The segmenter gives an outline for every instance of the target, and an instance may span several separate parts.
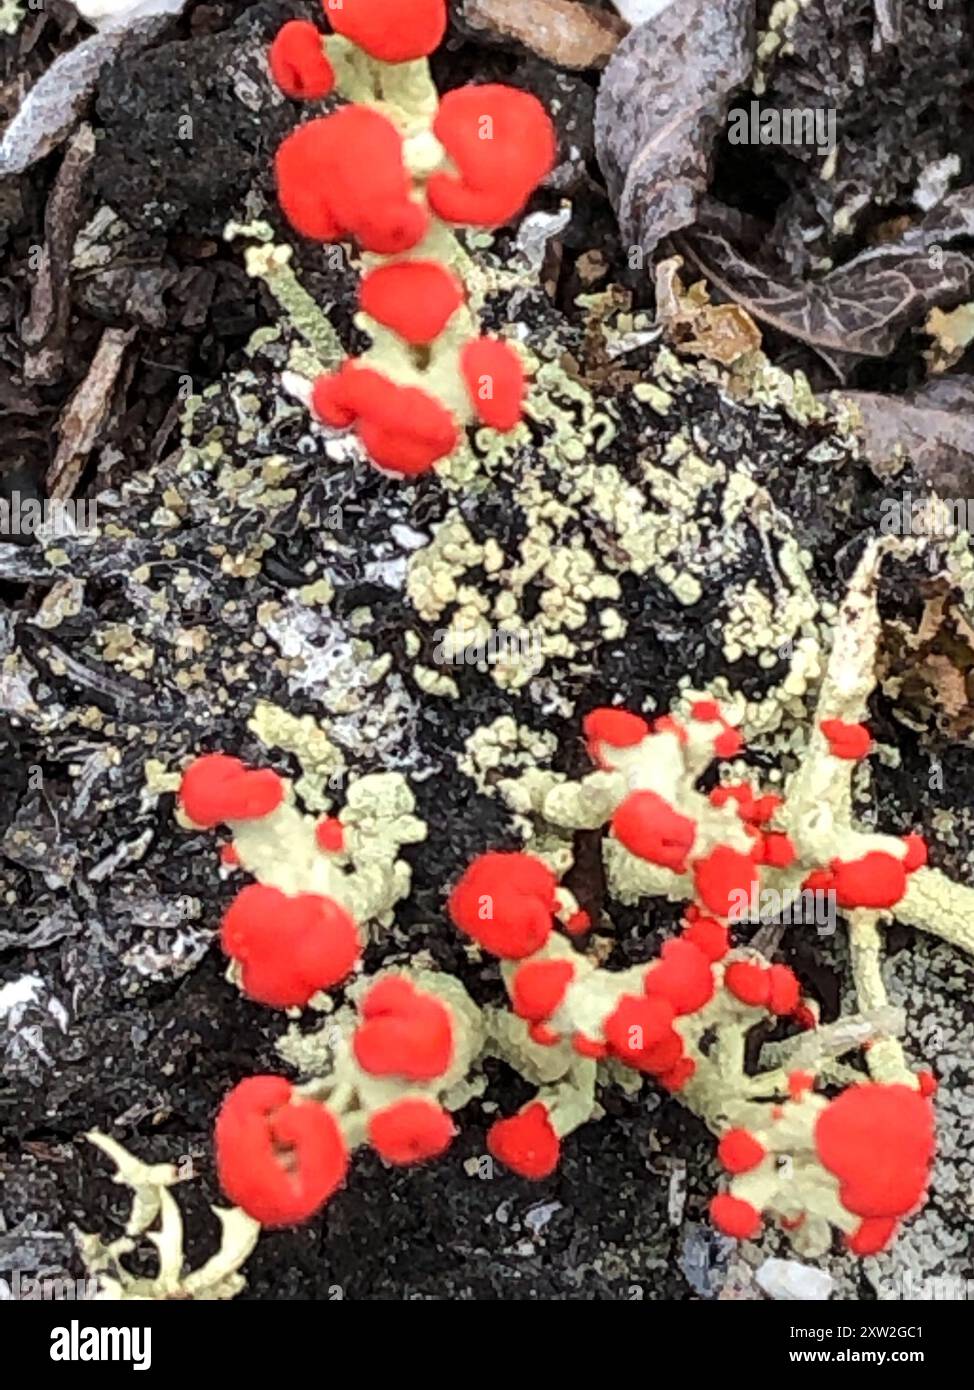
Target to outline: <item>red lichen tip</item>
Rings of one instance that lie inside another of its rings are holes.
[[[647,995],[667,999],[677,1016],[694,1013],[705,1006],[713,996],[715,987],[710,962],[701,950],[685,936],[681,938],[666,941],[661,948],[661,960],[649,968],[644,978],[644,988]]]
[[[499,339],[482,336],[465,345],[460,354],[461,371],[475,412],[483,424],[502,432],[511,431],[521,420],[525,385],[524,370],[521,358],[511,345]]]
[[[368,1121],[367,1131],[369,1142],[386,1162],[398,1166],[414,1164],[437,1157],[449,1147],[456,1130],[447,1112],[433,1101],[419,1097],[407,1097],[372,1113]]]
[[[777,832],[766,832],[761,837],[759,847],[759,861],[771,867],[778,868],[788,868],[797,860],[797,853],[793,842],[790,837],[785,834]]]
[[[908,1085],[867,1083],[850,1087],[829,1104],[816,1121],[814,1139],[820,1162],[839,1179],[841,1201],[848,1211],[863,1217],[901,1217],[918,1205],[924,1195],[935,1148],[933,1114],[930,1101]]]
[[[907,873],[911,873],[926,865],[928,860],[928,850],[925,840],[915,832],[903,837],[905,852],[903,860],[903,866]]]
[[[681,1057],[673,1066],[659,1074],[657,1078],[661,1086],[671,1093],[676,1093],[692,1078],[696,1071],[696,1062],[690,1057]]]
[[[221,823],[262,818],[276,810],[283,800],[284,786],[280,777],[270,769],[249,769],[238,759],[219,753],[202,755],[193,761],[183,774],[178,796],[183,812],[196,826],[212,828]]]
[[[763,966],[747,961],[734,961],[726,968],[723,983],[726,988],[735,998],[752,1007],[768,1007],[771,989],[770,973]]]
[[[323,0],[324,12],[334,30],[373,57],[385,63],[396,64],[427,57],[438,47],[445,33],[447,21],[446,0]]]
[[[868,728],[863,723],[848,723],[839,719],[828,719],[821,722],[820,727],[828,742],[833,756],[846,760],[858,760],[868,756],[872,742]]]
[[[560,1142],[550,1122],[547,1109],[541,1101],[529,1104],[514,1116],[496,1121],[488,1131],[487,1146],[490,1154],[522,1177],[537,1180],[547,1177],[556,1169],[560,1154]]]
[[[326,853],[338,853],[342,851],[344,846],[344,828],[342,822],[336,817],[326,817],[319,821],[315,828],[315,838],[319,847]]]
[[[556,152],[555,130],[546,111],[532,94],[503,85],[487,84],[457,88],[442,97],[432,131],[443,146],[456,172],[435,172],[427,182],[427,197],[434,212],[447,222],[491,226],[507,222],[519,213],[536,187],[554,167]]]
[[[360,306],[364,312],[414,346],[427,345],[439,336],[452,316],[465,300],[463,287],[457,278],[440,262],[425,260],[407,260],[377,267],[367,273],[361,283],[359,297]]]
[[[728,927],[712,918],[699,915],[694,920],[689,921],[682,934],[684,939],[692,942],[708,961],[712,963],[719,961],[727,954],[730,946],[730,935]]]
[[[362,999],[359,1009],[361,1020],[353,1035],[353,1050],[359,1066],[372,1076],[396,1076],[412,1082],[425,1082],[441,1076],[449,1069],[454,1052],[452,1016],[446,1005],[433,995],[419,989],[406,977],[393,975],[378,980]]]
[[[744,746],[743,736],[735,729],[727,727],[714,739],[714,751],[717,756],[723,758],[732,758],[737,756],[742,750]]]
[[[216,1163],[221,1187],[228,1197],[264,1226],[277,1227],[308,1221],[343,1182],[348,1166],[347,1148],[335,1117],[322,1105],[295,1097],[289,1082],[283,1077],[262,1074],[242,1081],[225,1098],[215,1124]]]
[[[551,931],[557,881],[553,873],[539,860],[528,854],[492,852],[480,856],[472,862],[448,898],[448,912],[455,925],[493,954],[505,959],[519,959],[535,954],[545,943]]]
[[[720,708],[717,702],[712,700],[698,700],[691,705],[691,718],[700,722],[709,722],[722,721],[722,716]]]
[[[519,967],[514,974],[511,987],[511,997],[514,1011],[518,1016],[533,1022],[546,1020],[554,1014],[563,1000],[565,993],[575,974],[574,966],[570,960],[557,959],[540,961],[529,961]]]
[[[768,972],[768,1008],[777,1015],[784,1016],[793,1015],[800,1002],[800,984],[793,971],[785,965],[777,964],[771,966]]]
[[[745,1128],[737,1128],[728,1131],[723,1135],[719,1143],[717,1152],[719,1160],[726,1170],[734,1174],[739,1174],[749,1171],[759,1165],[766,1156],[766,1151],[761,1143]]]
[[[242,989],[250,999],[276,1008],[304,1007],[315,993],[341,982],[352,971],[360,955],[361,945],[354,921],[340,905],[328,897],[311,894],[286,895],[278,889],[261,884],[251,884],[242,889],[226,911],[221,927],[221,943],[225,953],[240,964]]]
[[[347,359],[336,374],[317,378],[312,391],[312,411],[325,423],[337,428],[346,428],[353,425],[373,463],[379,468],[404,476],[416,476],[429,470],[437,461],[453,452],[459,439],[459,430],[450,412],[435,398],[418,387],[398,385],[372,369],[359,365],[355,359]]]
[[[687,870],[687,859],[692,849],[697,829],[695,821],[679,813],[662,797],[652,791],[643,790],[630,793],[618,806],[612,820],[612,831],[629,852],[652,863],[682,874]]]
[[[561,1035],[544,1022],[529,1024],[528,1032],[531,1039],[536,1043],[543,1046],[555,1046],[561,1041]]]
[[[847,1247],[852,1253],[862,1256],[877,1254],[888,1247],[896,1233],[899,1223],[895,1217],[865,1218],[854,1231],[844,1239]]]
[[[737,1239],[754,1239],[760,1232],[762,1223],[760,1214],[750,1203],[729,1194],[721,1194],[714,1197],[710,1204],[710,1214],[713,1224],[724,1234]]]
[[[572,1037],[571,1044],[575,1052],[582,1056],[598,1060],[602,1060],[608,1055],[609,1049],[606,1043],[589,1037],[581,1032],[575,1032]]]
[[[814,1077],[811,1073],[801,1070],[797,1070],[788,1074],[787,1080],[789,1093],[792,1100],[797,1100],[814,1087]]]
[[[612,748],[626,748],[636,745],[649,735],[650,727],[645,719],[624,709],[601,707],[591,711],[583,719],[583,732],[586,742],[587,751],[591,760],[601,766],[606,765],[598,746],[603,743]]]
[[[580,936],[591,930],[592,924],[590,915],[585,909],[579,909],[568,917],[563,924],[567,933],[572,936]]]
[[[906,890],[906,870],[904,861],[882,851],[870,851],[854,861],[833,860],[830,867],[833,875],[833,885],[838,905],[845,909],[864,908],[878,910],[892,908],[903,896]]]
[[[722,919],[737,920],[746,915],[759,882],[755,865],[752,857],[725,845],[719,845],[706,856],[695,863],[693,869],[696,895],[713,915]]]
[[[665,998],[623,995],[603,1025],[603,1032],[610,1051],[622,1062],[639,1070],[658,1075],[669,1070],[677,1063],[683,1052],[682,1040],[673,1028],[675,1012],[671,1003]]]
[[[323,48],[323,36],[312,22],[304,20],[292,20],[285,23],[272,42],[268,56],[271,75],[276,84],[285,95],[295,99],[311,100],[325,98],[334,88],[334,73]]]
[[[276,152],[275,167],[278,195],[282,209],[296,232],[324,243],[355,237],[365,249],[388,256],[413,248],[425,234],[429,221],[427,210],[412,199],[412,184],[404,164],[402,138],[393,123],[380,113],[366,106],[348,105],[331,114],[303,124],[289,133]]]

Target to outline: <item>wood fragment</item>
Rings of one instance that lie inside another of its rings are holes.
[[[499,36],[515,40],[543,58],[563,68],[582,70],[604,67],[630,26],[618,16],[607,11],[595,10],[577,0],[466,0],[463,15],[471,28],[490,31]]]
[[[45,243],[35,275],[29,310],[22,327],[22,341],[31,350],[25,361],[26,380],[49,384],[59,379],[70,316],[70,263],[74,241],[79,226],[81,195],[86,175],[95,153],[95,135],[90,125],[84,123],[71,139],[60,167],[45,212]]]
[[[103,333],[88,372],[63,411],[57,426],[60,442],[46,479],[47,495],[53,500],[64,500],[72,495],[108,414],[112,395],[124,358],[125,350],[136,334],[136,329],[107,328]]]

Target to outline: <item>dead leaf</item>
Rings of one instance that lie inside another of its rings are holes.
[[[869,392],[831,392],[825,397],[833,402],[851,401],[859,412],[864,455],[873,471],[884,480],[900,472],[906,459],[911,459],[919,475],[943,497],[974,497],[974,378],[947,377],[903,398]]]
[[[974,629],[959,603],[955,591],[944,581],[931,581],[919,625],[914,629],[901,620],[888,624],[879,664],[879,675],[884,692],[895,701],[902,717],[908,715],[906,722],[925,727],[932,719],[943,732],[956,741],[970,741],[974,735]]]
[[[705,281],[698,281],[686,291],[678,274],[683,258],[676,256],[659,263],[656,269],[656,319],[663,327],[666,338],[678,351],[706,357],[728,367],[747,353],[761,347],[761,331],[744,309],[735,304],[711,305]]]
[[[785,282],[754,258],[749,258],[729,239],[728,229],[736,224],[732,214],[711,201],[702,210],[701,225],[675,239],[678,248],[721,293],[778,330],[811,346],[844,378],[846,364],[857,357],[888,357],[904,332],[940,302],[954,301],[974,288],[974,260],[964,251],[949,249],[952,242],[974,236],[974,188],[969,187],[952,194],[896,240],[868,249],[817,281]]]
[[[596,150],[624,240],[650,257],[663,236],[694,224],[699,199],[708,187],[713,147],[724,122],[730,95],[747,80],[754,59],[753,6],[750,0],[674,0],[657,15],[631,32],[618,47],[603,75],[596,106]]]

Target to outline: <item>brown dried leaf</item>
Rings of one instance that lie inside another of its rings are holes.
[[[974,236],[974,188],[966,188],[948,196],[920,222],[896,239],[865,251],[817,281],[786,283],[738,250],[725,233],[718,205],[709,205],[702,225],[676,239],[680,251],[727,297],[782,332],[814,347],[842,376],[842,363],[853,357],[884,357],[891,353],[905,330],[922,319],[936,304],[960,297],[974,288],[974,259],[966,252],[948,249],[953,241]]]
[[[673,257],[660,263],[656,270],[656,286],[657,322],[663,326],[665,335],[678,351],[699,355],[729,366],[747,353],[760,347],[762,339],[758,327],[744,309],[735,304],[710,305],[706,284],[699,280],[686,291],[678,274],[683,258]]]
[[[559,67],[579,70],[603,68],[630,27],[623,19],[609,12],[593,9],[577,0],[465,0],[462,15],[472,29],[488,31],[500,37],[513,39]]]
[[[932,581],[919,624],[915,630],[904,622],[890,623],[880,659],[879,675],[884,691],[894,699],[901,711],[920,721],[921,727],[933,719],[943,732],[958,741],[970,741],[974,732],[974,631],[955,594],[944,582]]]
[[[698,202],[709,182],[713,146],[724,119],[730,94],[748,79],[753,59],[753,5],[750,0],[674,0],[659,15],[634,29],[618,47],[603,76],[596,107],[596,151],[624,239],[650,256],[662,237],[694,223]]]

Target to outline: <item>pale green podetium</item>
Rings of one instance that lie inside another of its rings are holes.
[[[241,867],[260,883],[290,895],[309,893],[331,898],[345,908],[361,928],[391,926],[393,907],[410,894],[410,866],[398,856],[402,846],[426,839],[426,824],[414,815],[415,799],[403,775],[391,772],[357,776],[346,774],[344,757],[312,716],[296,717],[267,702],[260,702],[248,726],[266,746],[292,753],[302,766],[302,777],[294,784],[284,777],[284,799],[277,809],[263,818],[228,823]],[[300,809],[298,800],[319,812],[328,808],[333,793],[340,789],[343,803],[336,814],[343,827],[343,850],[328,854],[319,847],[315,832],[320,816]],[[176,812],[181,823],[191,825],[180,810]]]
[[[115,1182],[131,1190],[131,1208],[123,1236],[107,1242],[96,1234],[79,1233],[79,1249],[88,1274],[98,1281],[97,1301],[160,1300],[225,1300],[235,1298],[247,1285],[240,1269],[255,1248],[262,1226],[239,1208],[211,1207],[219,1222],[221,1235],[219,1250],[196,1271],[186,1270],[182,1214],[169,1189],[184,1178],[173,1164],[144,1164],[111,1137],[96,1130],[85,1136],[115,1163]],[[125,1266],[125,1258],[138,1250],[141,1244],[154,1245],[158,1269],[154,1275],[136,1275]]]

